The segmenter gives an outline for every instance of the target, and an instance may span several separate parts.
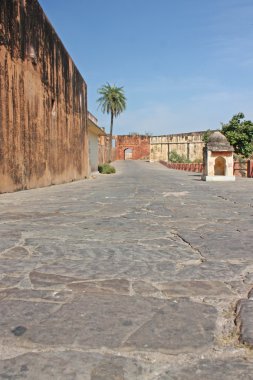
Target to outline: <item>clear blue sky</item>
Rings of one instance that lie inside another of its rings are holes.
[[[227,122],[235,113],[244,112],[247,119],[253,119],[253,0],[70,0],[38,0],[88,85],[88,108],[98,118],[100,126],[109,129],[109,116],[102,114],[97,108],[98,88],[107,82],[124,87],[127,98],[127,110],[115,120],[114,134],[127,134],[134,131],[141,133],[149,132],[154,135],[187,132],[220,128],[220,122]]]

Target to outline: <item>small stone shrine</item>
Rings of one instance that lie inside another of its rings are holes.
[[[234,149],[229,143],[225,136],[221,132],[217,131],[211,134],[206,145],[203,149],[203,171],[202,180],[207,181],[234,181],[235,177],[233,174],[233,155]]]

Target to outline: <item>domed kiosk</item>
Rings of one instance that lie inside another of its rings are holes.
[[[235,177],[233,174],[233,155],[234,149],[229,143],[225,136],[221,132],[217,131],[211,134],[206,145],[203,150],[203,160],[204,166],[203,171],[202,180],[207,181],[234,181]]]

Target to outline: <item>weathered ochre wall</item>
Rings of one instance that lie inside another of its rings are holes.
[[[116,152],[116,159],[119,160],[124,160],[125,158],[125,150],[128,149],[132,149],[132,158],[133,160],[144,159],[148,159],[150,154],[150,138],[149,136],[137,135],[123,135],[119,136],[115,136]]]
[[[203,153],[203,148],[205,144],[202,139],[204,132],[191,132],[193,133],[171,134],[172,135],[158,136],[150,137],[150,161],[157,161],[161,160],[168,161],[169,155],[172,151],[176,151],[179,155],[185,155],[189,160],[193,161],[197,159],[202,160]]]
[[[86,177],[88,172],[87,104],[86,84],[42,10],[37,0],[0,0],[0,192],[7,192],[65,182]]]
[[[111,160],[109,158],[109,135],[104,135],[106,136],[100,136],[99,140],[98,153],[98,160],[99,164],[109,163],[109,161],[114,161],[116,160],[116,148],[114,147],[112,147],[111,152]]]

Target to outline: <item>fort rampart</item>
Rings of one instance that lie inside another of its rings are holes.
[[[45,186],[83,178],[88,175],[87,100],[87,89],[86,84],[44,13],[37,0],[1,0],[0,5],[0,179],[0,192],[7,192],[23,189]]]
[[[184,156],[191,161],[198,160],[202,160],[203,148],[205,144],[203,140],[203,136],[204,132],[193,132],[189,133],[173,134],[168,135],[158,136],[154,136],[150,137],[150,161],[157,161],[161,160],[165,161],[169,161],[169,156],[171,152],[176,151],[179,155]]]

